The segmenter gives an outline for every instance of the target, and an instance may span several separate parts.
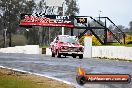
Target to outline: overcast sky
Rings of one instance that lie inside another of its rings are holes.
[[[128,27],[130,21],[132,21],[132,0],[78,0],[79,8],[80,6],[80,11],[79,15],[87,16],[91,16],[95,17],[99,16],[99,10],[103,11],[101,12],[101,16],[106,16],[110,18],[115,24],[120,25],[118,24]]]

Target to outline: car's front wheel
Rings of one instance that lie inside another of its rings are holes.
[[[79,59],[83,59],[83,54],[80,54],[79,57]]]
[[[57,57],[60,58],[61,58],[61,55],[57,49]]]

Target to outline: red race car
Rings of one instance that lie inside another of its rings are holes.
[[[77,38],[75,36],[63,35],[59,35],[53,40],[55,41],[51,42],[50,46],[52,54],[52,57],[55,57],[56,54],[59,59],[61,56],[62,55],[66,57],[67,56],[73,56],[71,57],[76,58],[78,55],[81,60],[83,58],[84,46],[80,45],[80,43],[79,43]]]

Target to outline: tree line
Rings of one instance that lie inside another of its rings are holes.
[[[3,30],[6,29],[7,29],[7,36],[9,39],[9,34],[11,31],[12,36],[15,35],[23,35],[25,36],[27,40],[27,44],[39,44],[41,45],[49,43],[52,38],[54,38],[54,36],[61,33],[60,27],[56,28],[58,27],[38,27],[28,28],[26,31],[26,28],[23,28],[19,26],[20,14],[25,13],[37,13],[35,12],[42,13],[46,13],[48,15],[54,14],[55,15],[62,15],[62,7],[50,7],[46,6],[46,0],[38,0],[40,1],[34,0],[0,0],[0,25],[1,23],[0,30],[0,35],[3,35]],[[77,3],[76,0],[66,0],[66,6],[69,8],[66,8],[65,13],[65,15],[77,15],[79,12],[79,8]],[[64,32],[67,33],[70,31],[68,30]],[[48,35],[49,33],[51,34],[50,36]]]

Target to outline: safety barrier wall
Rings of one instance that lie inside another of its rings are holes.
[[[92,46],[92,57],[99,57],[104,58],[102,57],[109,58],[116,58],[121,59],[132,60],[132,47],[118,46]],[[42,48],[39,48],[39,45],[27,45],[23,46],[18,46],[14,47],[2,48],[0,49],[0,53],[17,53],[32,54],[42,54]],[[50,48],[46,48],[46,55],[51,55],[51,51]]]
[[[46,48],[46,55],[52,55],[51,50],[50,48]]]
[[[132,60],[132,47],[118,46],[93,46],[92,49],[92,57],[99,57],[104,58],[102,57],[109,58],[115,58],[128,60]]]
[[[105,58],[103,57],[108,58],[115,58],[128,60],[132,60],[132,47],[118,46],[92,46],[92,57],[98,57]],[[51,55],[51,50],[48,48],[46,48],[46,55]]]
[[[41,54],[42,51],[41,50],[39,47],[39,45],[26,45],[24,46],[18,46],[12,47],[2,48],[0,49],[0,53],[17,53],[30,54]]]

